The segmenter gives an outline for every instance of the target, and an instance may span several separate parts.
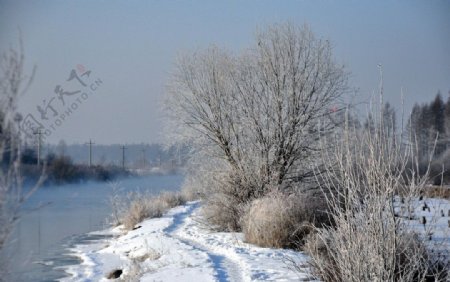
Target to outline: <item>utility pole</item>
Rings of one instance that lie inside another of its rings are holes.
[[[91,139],[90,139],[88,143],[84,143],[87,145],[89,145],[89,167],[93,166],[92,165],[92,145],[96,144],[94,143],[93,143]]]
[[[14,117],[14,120],[17,124],[17,158],[21,163],[21,135],[20,124],[23,119],[22,115],[20,113],[16,113]]]
[[[142,154],[142,168],[145,168],[146,164],[146,150],[145,146],[142,150],[141,148]]]
[[[124,146],[126,145],[122,145],[121,147],[122,151],[122,167],[124,171],[125,169],[125,150],[128,149]]]
[[[41,146],[42,138],[41,138],[43,133],[42,133],[41,129],[38,129],[32,134],[37,135],[38,140],[37,145],[37,166],[40,166],[41,148]]]
[[[181,159],[180,146],[177,146],[177,153],[178,159],[178,163],[181,167],[182,162],[181,161]]]

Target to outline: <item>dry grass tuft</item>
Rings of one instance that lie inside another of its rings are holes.
[[[243,213],[244,205],[233,197],[231,197],[223,193],[214,193],[208,197],[202,210],[204,218],[211,224],[211,228],[217,231],[241,231],[241,227],[239,221]]]
[[[152,197],[147,198],[145,197],[136,197],[130,204],[121,221],[124,226],[127,230],[132,230],[136,225],[142,221],[147,218],[154,218],[162,216],[162,215],[165,210],[165,205],[160,199]]]
[[[304,247],[305,251],[311,255],[312,259],[310,262],[314,275],[318,277],[323,281],[343,282],[348,281],[372,281],[372,277],[382,273],[376,273],[377,268],[376,261],[383,258],[369,255],[361,261],[361,265],[354,265],[354,272],[348,273],[346,268],[342,266],[343,262],[340,260],[339,247],[333,239],[335,234],[329,233],[329,236],[325,233],[320,234],[312,233],[308,238]],[[445,281],[448,276],[447,270],[448,266],[444,260],[436,260],[436,258],[426,247],[422,240],[416,235],[412,233],[403,233],[398,236],[397,241],[397,248],[394,249],[393,260],[394,263],[391,270],[392,274],[391,278],[395,281]],[[355,241],[366,236],[356,230],[355,235]],[[374,271],[363,272],[357,271],[359,266],[363,269]],[[366,254],[362,246],[361,253]]]
[[[399,219],[396,211],[399,207],[396,199],[399,195],[408,219],[418,207],[417,199],[422,198],[430,178],[427,170],[422,174],[414,146],[404,145],[415,143],[411,139],[406,143],[402,138],[407,135],[400,133],[392,134],[395,119],[386,115],[385,105],[377,105],[379,112],[372,111],[368,119],[368,125],[362,128],[353,126],[347,120],[342,133],[338,137],[338,142],[333,138],[323,140],[322,161],[334,164],[332,168],[327,168],[318,177],[321,182],[321,189],[328,194],[327,201],[335,225],[331,228],[315,228],[315,234],[308,239],[304,249],[310,254],[312,268],[316,276],[323,281],[343,282],[372,281],[446,281],[448,265],[447,258],[440,256],[438,242],[430,242],[421,235],[414,235],[414,231],[419,232],[412,221]]]
[[[160,217],[169,209],[177,206],[182,205],[186,202],[182,194],[178,193],[165,192],[158,196],[147,195],[139,193],[135,193],[129,196],[126,203],[120,203],[124,207],[117,211],[117,210],[113,212],[115,216],[118,225],[123,224],[126,230],[133,230],[137,224],[148,218],[155,218]],[[113,205],[114,207],[119,205]]]
[[[199,200],[201,197],[202,199],[202,193],[197,189],[195,189],[195,186],[189,185],[183,185],[181,193],[182,193],[183,198],[187,201],[192,201]]]
[[[446,186],[432,186],[430,187],[425,187],[423,190],[423,192],[426,197],[433,198],[439,198],[446,199],[450,200],[450,187]]]
[[[167,208],[171,208],[182,205],[186,203],[186,201],[183,194],[182,193],[164,192],[158,196],[158,198],[166,207]]]
[[[305,236],[311,232],[314,224],[319,225],[326,223],[320,220],[328,217],[315,217],[315,215],[323,212],[314,200],[314,198],[307,199],[302,195],[297,195],[293,194],[289,195],[279,192],[274,192],[262,198],[255,200],[250,204],[242,221],[242,226],[246,241],[261,246],[266,247],[287,248],[285,247],[296,248],[303,244]]]

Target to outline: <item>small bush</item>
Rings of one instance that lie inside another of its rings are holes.
[[[198,200],[202,198],[202,193],[192,185],[183,185],[181,193],[182,193],[183,198],[187,201],[191,201]]]
[[[130,194],[126,199],[116,196],[118,195],[112,197],[111,201],[113,208],[113,220],[115,221],[115,225],[123,224],[126,230],[132,230],[139,223],[148,218],[152,218],[161,217],[167,210],[176,206],[182,205],[186,202],[180,193],[165,192],[158,196],[149,195],[145,195],[138,193]]]
[[[263,197],[269,190],[270,185],[264,185],[255,179],[247,179],[241,175],[232,171],[227,171],[227,173],[221,175],[221,178],[217,178],[212,187],[211,191],[205,195],[205,203],[204,214],[206,219],[213,224],[216,229],[220,231],[241,231],[242,229],[241,223],[247,207],[253,200]]]
[[[433,198],[437,198],[450,199],[450,188],[443,186],[427,186],[429,187],[424,187],[423,192],[423,193],[426,197]]]
[[[219,231],[241,231],[240,219],[243,214],[244,204],[233,197],[231,197],[223,193],[212,193],[208,197],[202,210],[204,218],[211,224],[212,229]]]
[[[377,120],[373,127],[361,128],[350,128],[347,124],[344,130],[342,140],[330,150],[324,150],[337,142],[331,138],[324,147],[322,158],[335,166],[327,169],[319,175],[322,190],[328,194],[327,201],[335,225],[331,228],[315,228],[315,235],[309,237],[304,249],[310,254],[312,269],[316,276],[323,281],[343,282],[370,281],[445,281],[445,259],[434,254],[440,251],[433,242],[423,242],[424,238],[420,238],[413,233],[417,224],[411,221],[411,212],[419,208],[417,200],[423,197],[425,185],[429,181],[427,168],[415,160],[413,148],[405,144],[400,138],[403,134],[390,134],[383,110],[378,115],[372,114]],[[397,208],[407,210],[406,219],[398,218]],[[402,204],[399,208],[396,199],[399,195]]]
[[[337,264],[330,251],[330,244],[328,236],[325,232],[321,234],[321,236],[314,232],[307,236],[305,244],[303,248],[312,258],[309,263],[314,275],[319,278],[324,282],[331,281],[342,281],[342,274]],[[301,270],[299,266],[299,272]]]
[[[306,195],[299,195],[293,194],[289,195],[279,192],[273,192],[268,195],[260,199],[255,200],[250,204],[242,221],[242,226],[246,241],[255,244],[265,247],[285,248],[286,247],[297,248],[304,243],[305,236],[311,232],[313,226],[321,226],[330,223],[325,213],[326,206],[320,204],[321,201],[316,201],[314,197],[306,198]]]
[[[182,185],[181,192],[187,201],[191,201],[200,199],[204,199],[208,189],[210,190],[212,180],[211,173],[204,172],[204,168],[202,167],[206,164],[204,163],[195,162],[195,160],[190,159],[188,166],[188,172],[185,177],[184,183]]]
[[[318,278],[325,282],[365,281],[373,281],[381,277],[389,277],[393,279],[387,281],[445,281],[448,276],[448,264],[444,258],[436,256],[426,248],[423,242],[414,233],[403,233],[399,232],[396,242],[397,246],[394,250],[394,263],[391,269],[387,267],[390,263],[384,260],[385,268],[379,273],[380,266],[376,265],[376,261],[381,258],[381,254],[373,253],[363,259],[357,255],[352,266],[355,271],[348,272],[348,269],[344,266],[348,258],[345,257],[346,251],[335,243],[336,235],[333,230],[329,230],[320,234],[315,233],[308,236],[304,249],[312,258],[310,262],[314,275]],[[364,237],[364,234],[355,234],[355,242],[349,243],[349,256],[354,246],[360,244],[355,248],[362,250],[370,248],[379,243],[375,241],[369,242],[358,241],[358,238]]]
[[[48,171],[49,175],[49,180],[53,182],[58,184],[66,182],[72,182],[80,178],[80,172],[78,168],[74,165],[70,157],[65,157],[64,156],[55,158],[49,163],[49,167]]]
[[[185,204],[186,201],[182,194],[180,193],[164,192],[166,193],[163,193],[158,197],[161,202],[167,207],[165,208],[171,208]]]
[[[131,230],[139,223],[148,218],[153,218],[162,216],[163,212],[165,211],[166,207],[165,203],[158,198],[152,197],[136,197],[130,204],[123,217],[122,218],[121,222],[127,230]]]

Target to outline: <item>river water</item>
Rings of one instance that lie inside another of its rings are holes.
[[[91,183],[41,187],[31,196],[25,204],[20,218],[12,235],[7,249],[2,256],[6,258],[6,267],[9,273],[6,281],[55,281],[67,275],[61,267],[68,265],[79,263],[78,259],[69,255],[68,249],[76,244],[85,243],[99,238],[87,232],[101,230],[111,227],[110,222],[112,211],[110,201],[111,195],[118,195],[118,198],[126,198],[129,192],[136,191],[143,193],[158,194],[164,191],[178,191],[184,178],[180,175],[167,175],[165,176],[150,176],[120,180],[113,183]]]

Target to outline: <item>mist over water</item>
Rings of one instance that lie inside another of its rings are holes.
[[[114,186],[109,182],[97,183],[73,184],[58,186],[47,186],[39,188],[24,205],[21,216],[10,239],[11,243],[6,251],[8,259],[7,267],[10,271],[11,281],[54,281],[66,274],[57,267],[78,263],[78,258],[67,256],[68,249],[73,245],[97,239],[85,233],[106,229],[110,226],[109,221],[111,214],[110,196],[115,193],[125,198],[129,192],[137,191],[156,195],[164,191],[178,191],[184,178],[182,175],[167,175],[165,176],[149,176],[138,178],[132,178],[116,181]]]

